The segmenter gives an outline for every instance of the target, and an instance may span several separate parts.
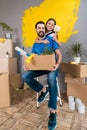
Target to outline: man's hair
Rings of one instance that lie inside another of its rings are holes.
[[[35,28],[37,28],[37,25],[40,24],[44,24],[44,25],[46,24],[42,21],[38,21],[35,25]]]

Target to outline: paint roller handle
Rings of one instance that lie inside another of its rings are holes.
[[[30,55],[30,54],[24,51],[24,50],[17,46],[18,47],[15,47],[16,52],[17,50],[17,54],[29,57]]]

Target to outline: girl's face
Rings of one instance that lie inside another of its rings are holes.
[[[53,31],[54,29],[54,27],[55,25],[53,20],[51,20],[47,22],[46,27],[47,31]]]

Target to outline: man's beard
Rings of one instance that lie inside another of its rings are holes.
[[[45,36],[45,32],[41,31],[39,33],[38,31],[38,36],[42,38]]]

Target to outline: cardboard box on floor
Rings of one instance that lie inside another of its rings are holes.
[[[74,96],[76,98],[80,98],[85,105],[87,105],[87,84],[82,84],[84,85],[79,84],[69,83],[67,83],[67,96]]]
[[[27,57],[24,58],[24,63],[27,69],[28,67],[30,71],[31,70],[47,70],[52,69],[55,64],[55,55],[53,54],[49,55],[37,55],[33,56],[30,63],[29,64],[27,63],[26,62]]]
[[[1,43],[0,41],[0,59],[2,57],[6,57],[6,53],[8,52],[9,56],[12,57],[13,57],[13,44],[11,39],[6,39],[5,42]]]
[[[77,77],[67,74],[65,74],[65,82],[68,83],[80,84],[84,84],[85,82],[85,78],[81,78]]]
[[[67,73],[73,76],[80,77],[87,77],[87,64],[82,64],[84,63],[78,64],[73,64],[66,62],[65,62],[61,64],[61,71],[65,73]]]
[[[87,105],[87,84],[84,80],[84,78],[77,78],[70,75],[66,75],[65,77],[65,81],[67,84],[67,96],[74,96],[76,98],[80,98],[85,105]]]
[[[0,58],[0,73],[8,72],[9,73],[14,73],[12,74],[17,73],[17,58],[13,57],[8,57],[10,58],[4,57],[6,58]]]
[[[9,74],[9,80],[10,90],[13,90],[11,92],[16,90],[16,88],[19,88],[21,84],[21,77],[19,73],[15,73],[17,74]]]
[[[14,94],[11,92],[16,90],[15,89],[18,87],[19,89],[20,85],[20,74],[16,73],[18,74],[1,73],[0,76],[0,108],[2,108],[7,107],[11,105],[11,99],[12,95],[10,94]]]

